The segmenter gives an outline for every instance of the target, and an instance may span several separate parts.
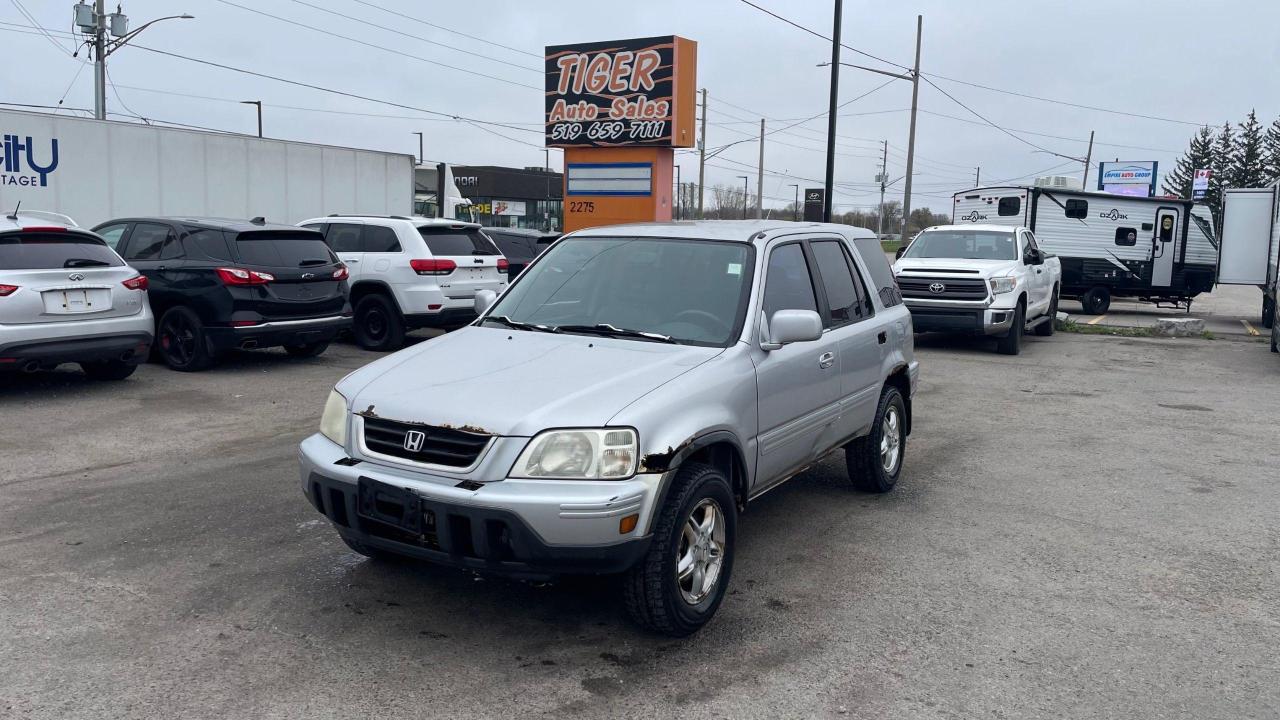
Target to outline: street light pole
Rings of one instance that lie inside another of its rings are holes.
[[[764,151],[765,129],[765,119],[761,117],[760,126],[759,152],[757,182],[757,210],[756,215],[757,219],[763,219],[763,171]]]
[[[748,187],[749,176],[743,175],[738,177],[744,180],[744,204],[742,216],[742,219],[746,220],[748,216],[749,196],[749,185]]]
[[[906,236],[911,207],[912,183],[918,100],[922,28],[922,15],[918,15],[915,60],[911,76],[913,88],[908,147],[904,192],[902,239]]]
[[[108,44],[106,37],[108,30],[105,9],[105,0],[95,0],[93,11],[93,43],[95,59],[95,101],[94,114],[96,119],[106,120],[106,87],[107,81],[106,58],[114,52],[122,47],[148,27],[160,21],[172,19],[195,19],[190,15],[186,14],[157,18],[146,23],[132,31],[126,32]],[[127,25],[127,17],[118,12],[123,24]],[[81,31],[85,32],[85,26],[81,25]]]
[[[241,101],[241,104],[255,105],[257,114],[257,136],[262,139],[263,135],[262,114],[262,103],[259,99],[254,101]]]
[[[794,188],[795,192],[795,199],[793,205],[793,221],[799,221],[800,216],[799,213],[799,192],[798,194],[799,184],[791,184],[790,186]]]
[[[825,184],[825,195],[823,213],[823,222],[831,222],[834,183],[835,148],[837,120],[839,71],[840,65],[840,41],[842,13],[842,0],[835,0],[834,8],[829,108]]]

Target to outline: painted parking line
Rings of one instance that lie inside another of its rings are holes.
[[[1091,325],[1096,325],[1103,321],[1107,316],[1105,315],[1101,315],[1089,320],[1085,323]]]
[[[1260,332],[1252,326],[1249,322],[1245,320],[1241,320],[1241,322],[1248,334],[1252,336],[1259,336]]]

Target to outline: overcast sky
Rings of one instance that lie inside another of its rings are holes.
[[[133,28],[154,17],[186,12],[197,19],[166,21],[138,36],[142,45],[396,103],[539,130],[543,111],[540,58],[544,45],[673,34],[699,42],[698,84],[710,93],[709,148],[755,135],[762,115],[771,130],[825,111],[828,91],[829,43],[768,16],[738,0],[650,0],[644,3],[573,0],[469,3],[397,0],[144,0],[123,3]],[[1265,126],[1280,115],[1280,2],[1002,2],[845,1],[844,44],[908,66],[914,49],[915,16],[924,15],[922,72],[1084,105],[1195,123],[1236,122],[1254,107]],[[231,131],[254,132],[254,109],[236,101],[261,98],[269,137],[417,153],[416,130],[426,133],[426,159],[460,164],[541,165],[544,157],[539,133],[497,128],[509,140],[465,124],[127,48],[111,56],[109,68],[118,93],[108,93],[108,110]],[[1029,177],[1050,169],[1078,176],[1082,166],[1042,152],[990,127],[926,83],[921,86],[914,204],[947,211],[951,192],[971,186],[979,165],[984,182]],[[1090,129],[1096,131],[1096,159],[1156,160],[1169,169],[1196,127],[1014,97],[934,77],[940,87],[999,126],[1072,139],[1023,134],[1028,142],[1066,156],[1083,157]],[[66,34],[70,26],[72,0],[0,0],[2,101],[55,105],[66,90],[66,107],[92,108],[92,70],[68,55],[73,42],[7,31],[27,22],[19,3],[46,28]],[[879,140],[888,139],[890,178],[904,174],[911,86],[894,81],[841,109],[836,181],[857,184],[836,193],[837,212],[878,201]],[[824,171],[825,116],[767,138],[765,180],[766,205],[781,207],[793,196],[792,183],[820,187]],[[738,175],[750,174],[753,193],[757,146],[753,140],[733,146],[709,162],[707,184],[741,185]],[[828,36],[832,30],[830,1],[756,0],[758,4]],[[840,101],[852,100],[888,79],[847,67],[841,75]],[[697,179],[696,154],[679,153],[684,180]],[[845,50],[842,60],[894,69]],[[325,12],[319,7],[392,29],[384,30]],[[379,10],[378,6],[448,29],[438,28]],[[551,150],[551,164],[560,168],[560,151]],[[243,9],[252,8],[286,19],[274,19]],[[887,197],[901,199],[901,181]]]

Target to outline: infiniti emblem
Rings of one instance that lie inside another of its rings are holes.
[[[931,283],[929,287],[930,292],[937,294],[941,294],[946,291],[946,287],[943,283],[937,282]]]
[[[425,440],[425,433],[417,430],[410,430],[406,432],[403,445],[404,449],[410,452],[417,452],[421,450]]]
[[[86,277],[80,273],[73,273],[68,276],[68,280],[75,281],[83,281]]]

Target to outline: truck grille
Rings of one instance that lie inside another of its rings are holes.
[[[447,428],[398,422],[379,418],[364,419],[364,444],[370,451],[416,462],[443,466],[464,468],[473,465],[490,440],[492,436]],[[411,432],[422,433],[422,437],[408,437]]]
[[[941,278],[909,277],[898,276],[898,283],[904,298],[962,300],[984,300],[987,296],[986,281],[981,279],[945,277]],[[938,286],[942,286],[940,293],[933,290]]]

